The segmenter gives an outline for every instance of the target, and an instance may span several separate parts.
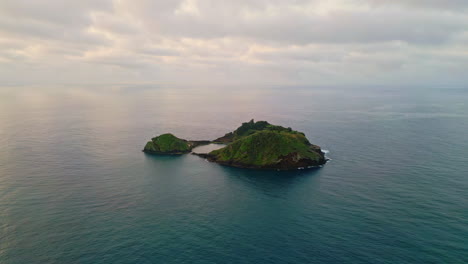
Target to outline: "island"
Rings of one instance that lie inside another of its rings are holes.
[[[201,145],[209,144],[211,141],[190,141],[183,139],[181,139],[169,133],[167,133],[153,138],[147,142],[143,150],[146,153],[150,154],[169,155],[178,155],[190,153],[192,150],[194,148]]]
[[[296,131],[290,128],[270,124],[266,121],[259,121],[255,122],[253,119],[248,122],[243,123],[239,128],[222,136],[212,141],[208,140],[192,141],[178,138],[171,134],[164,134],[154,138],[147,143],[143,151],[150,154],[164,154],[177,155],[190,153],[222,165],[244,168],[257,169],[272,169],[283,170],[300,169],[314,167],[325,164],[327,160],[324,153],[319,146],[311,144],[304,133]],[[192,148],[211,143],[226,144],[222,148],[206,153],[193,153]]]

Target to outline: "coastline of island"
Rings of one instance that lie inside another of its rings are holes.
[[[266,121],[259,121],[255,122],[253,119],[248,122],[243,123],[239,128],[220,137],[214,140],[189,140],[181,139],[169,133],[163,134],[157,137],[152,138],[145,146],[143,150],[146,154],[167,155],[173,155],[192,154],[200,157],[212,162],[227,166],[251,169],[270,169],[283,170],[302,169],[316,167],[325,164],[327,160],[324,153],[319,146],[310,143],[304,133],[280,126],[270,124]],[[210,144],[224,144],[224,147],[205,153],[196,153],[192,151],[195,147],[196,147]]]

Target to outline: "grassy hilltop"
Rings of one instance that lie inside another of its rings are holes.
[[[163,134],[157,137],[152,138],[145,146],[143,151],[150,153],[163,154],[180,154],[189,153],[192,148],[188,141],[183,139],[178,138],[172,134],[168,133],[167,134]]]
[[[255,122],[252,120],[244,124],[233,132],[226,134],[224,137],[214,140],[218,142],[232,142],[222,149],[214,150],[205,156],[210,160],[221,164],[239,167],[253,168],[291,169],[294,168],[314,166],[320,165],[325,163],[325,159],[324,154],[318,146],[310,144],[303,133],[279,126],[272,125],[265,121],[261,121]]]
[[[303,133],[295,131],[290,128],[285,128],[281,126],[278,126],[270,124],[266,121],[259,121],[255,122],[253,119],[248,122],[243,123],[241,126],[234,131],[226,134],[224,136],[214,140],[214,142],[223,143],[229,143],[259,131],[263,131],[265,130],[270,131],[285,132],[304,135]]]

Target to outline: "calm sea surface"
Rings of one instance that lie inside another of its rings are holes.
[[[133,87],[116,89],[56,89],[15,87],[0,89],[0,264],[43,263],[356,263],[468,263],[468,90],[442,89],[210,89],[170,89]],[[215,139],[252,118],[290,127],[305,132],[310,141],[329,151],[330,161],[323,168],[288,172],[244,170],[220,166],[191,155],[175,157],[145,155],[141,150],[148,139],[167,131],[186,139]]]

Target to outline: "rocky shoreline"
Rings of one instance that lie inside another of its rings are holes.
[[[222,161],[216,160],[216,158],[208,153],[196,153],[192,152],[191,154],[202,158],[207,160],[207,161],[216,163],[222,165],[232,167],[248,169],[255,169],[268,170],[272,169],[277,170],[305,169],[320,167],[325,164],[327,160],[325,156],[318,162],[307,159],[300,159],[296,160],[294,156],[298,153],[293,153],[288,157],[284,157],[285,159],[278,163],[273,165],[265,166],[258,166],[247,164],[240,163],[233,161]]]

